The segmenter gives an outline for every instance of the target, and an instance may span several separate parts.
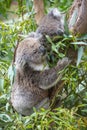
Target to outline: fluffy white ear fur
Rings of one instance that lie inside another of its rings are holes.
[[[61,17],[61,15],[60,11],[56,8],[55,7],[52,11],[53,16],[56,17]]]
[[[56,8],[54,8],[54,10],[53,8],[49,14],[51,14],[55,17],[57,18],[58,16],[61,20],[61,22],[64,26],[64,17],[65,16],[61,15],[60,11]]]
[[[29,33],[27,37],[37,38],[38,39],[42,38],[42,34],[40,33],[33,32]]]

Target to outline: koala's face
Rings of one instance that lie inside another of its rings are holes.
[[[33,68],[33,66],[35,66],[43,64],[46,60],[46,51],[44,47],[45,46],[42,46],[38,38],[26,38],[26,39],[19,43],[18,47],[16,51],[15,64],[17,69],[22,68],[27,64],[31,67]]]
[[[36,32],[38,33],[42,33],[44,35],[54,36],[57,35],[63,35],[64,31],[64,24],[63,19],[59,11],[55,8],[53,10],[49,12],[46,16],[44,16],[40,23],[40,24]]]

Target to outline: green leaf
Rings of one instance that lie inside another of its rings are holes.
[[[60,53],[58,54],[60,58],[63,58],[65,55],[66,54]]]
[[[83,41],[79,42],[72,42],[69,44],[81,45],[87,45],[87,43],[85,42],[81,42]]]
[[[47,35],[46,34],[46,38],[52,45],[53,43],[49,36]]]
[[[77,7],[74,11],[70,20],[70,24],[69,22],[71,28],[75,23],[78,15],[78,11]]]
[[[1,79],[0,77],[0,91],[3,91],[4,85],[4,79]]]
[[[52,51],[55,51],[53,52],[58,53],[58,51],[55,45],[53,43],[52,47]]]
[[[6,114],[0,114],[0,120],[1,120],[5,122],[11,122],[13,120]]]
[[[77,66],[78,66],[81,60],[83,53],[84,47],[81,46],[78,50],[78,54],[77,61]]]
[[[87,34],[83,35],[77,38],[77,40],[87,40]]]
[[[65,16],[64,19],[64,28],[67,35],[69,35],[69,30],[67,20],[67,16]]]
[[[8,70],[8,78],[10,79],[11,85],[13,84],[14,80],[15,73],[15,69],[14,65],[11,64]]]

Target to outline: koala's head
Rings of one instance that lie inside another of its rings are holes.
[[[16,51],[15,60],[15,65],[17,69],[23,69],[26,64],[30,67],[36,70],[39,69],[43,69],[41,68],[44,64],[45,62],[46,64],[46,51],[44,47],[40,42],[39,38],[37,38],[29,37],[25,39],[21,42],[20,42]]]
[[[54,36],[57,35],[63,35],[64,31],[64,24],[63,19],[60,13],[57,8],[55,8],[51,10],[47,15],[43,17],[39,25],[39,26],[36,31],[38,33],[40,33],[44,35]]]

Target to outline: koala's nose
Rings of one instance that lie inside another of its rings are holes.
[[[44,56],[46,53],[46,48],[45,50],[44,46],[40,46],[39,51],[40,49],[40,51]]]
[[[62,30],[58,30],[57,34],[60,36],[62,36],[64,33],[64,31]]]

